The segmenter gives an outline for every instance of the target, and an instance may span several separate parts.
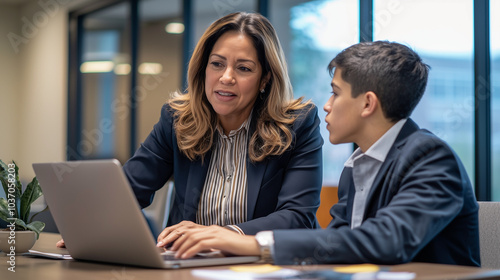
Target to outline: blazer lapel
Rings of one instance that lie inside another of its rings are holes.
[[[267,159],[262,162],[252,163],[247,155],[247,216],[247,220],[253,219],[256,203],[262,184],[263,178],[264,173],[267,167],[268,160]]]
[[[339,182],[339,186],[346,187],[347,187],[348,193],[347,198],[346,213],[345,212],[347,224],[348,223],[351,227],[352,215],[353,204],[355,193],[355,188],[354,184],[353,179],[352,167],[345,167],[341,175]]]
[[[246,164],[247,174],[247,220],[253,219],[256,204],[259,193],[262,186],[263,177],[268,163],[268,158],[261,162],[252,162],[249,157],[247,152],[247,160]],[[252,136],[255,131],[261,105],[259,103],[263,101],[257,100],[252,113],[252,119],[250,124],[248,138],[247,142],[249,143]]]
[[[186,190],[190,190],[185,193],[185,200],[184,211],[183,215],[186,220],[195,221],[201,195],[203,189],[211,158],[211,151],[208,151],[205,156],[203,163],[203,165],[201,159],[194,162],[190,165],[189,171],[187,174],[187,183]]]
[[[382,188],[382,180],[387,176],[389,167],[391,166],[393,162],[399,155],[401,146],[403,146],[406,142],[407,137],[419,129],[418,125],[411,119],[408,119],[402,128],[397,137],[394,143],[388,153],[386,158],[376,176],[369,194],[367,198],[367,207],[365,207],[365,211],[363,220],[365,219],[367,212],[369,208],[368,205],[372,202],[374,193],[376,193],[377,189]]]

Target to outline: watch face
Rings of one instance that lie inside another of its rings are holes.
[[[257,233],[256,238],[256,239],[260,246],[267,246],[271,245],[273,240],[273,236],[272,231],[263,231],[265,232],[261,232]]]
[[[255,237],[260,247],[261,259],[267,262],[272,262],[272,247],[274,243],[273,231],[265,231],[263,232],[259,232]]]

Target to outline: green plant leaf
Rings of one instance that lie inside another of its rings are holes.
[[[9,223],[10,223],[9,218],[10,218],[10,214],[8,209],[8,205],[7,201],[3,198],[0,198],[0,219],[1,219]]]
[[[39,235],[43,230],[45,226],[45,223],[39,221],[35,221],[35,222],[30,223],[25,227],[28,228],[30,230],[35,232],[38,240],[39,236]]]
[[[26,230],[30,230],[35,232],[38,240],[39,236],[39,235],[43,230],[46,224],[40,221],[37,221],[27,224],[23,221],[20,219],[16,219],[15,222],[16,227],[15,228],[16,231]]]
[[[39,212],[34,214],[29,221],[29,223],[32,223],[35,217],[41,213],[47,211],[49,208],[47,204],[46,206],[43,210]]]
[[[26,230],[28,229],[26,224],[23,220],[19,219],[16,219],[15,222],[16,226],[15,230]]]
[[[20,208],[20,216],[19,218],[26,222],[28,221],[31,208],[31,204],[42,195],[42,191],[36,177],[34,177],[32,181],[27,185],[26,189],[22,195],[21,199]]]
[[[8,167],[1,159],[0,162],[0,183],[1,183],[4,190],[5,195],[7,196],[8,192]]]
[[[21,194],[22,196],[22,185],[19,178],[19,170],[17,165],[13,160],[14,168],[14,193],[9,192],[9,184],[13,184],[9,182],[9,165],[0,160],[0,181],[3,187],[7,199],[8,194],[14,195],[15,200],[16,204],[14,217],[19,217]]]
[[[32,222],[33,218],[40,213],[48,209],[48,207],[36,214],[32,216],[29,223],[27,222],[30,214],[31,204],[41,196],[42,196],[42,191],[40,186],[36,177],[28,184],[24,193],[22,190],[22,185],[19,178],[19,169],[13,160],[12,163],[14,164],[15,180],[15,190],[12,194],[15,201],[15,206],[13,210],[8,208],[9,187],[9,171],[8,173],[9,166],[0,160],[0,181],[6,194],[6,198],[0,198],[0,218],[11,224],[13,218],[15,218],[15,230],[30,230],[35,232],[38,240],[40,232],[45,228],[45,223],[38,221]]]
[[[4,190],[5,196],[5,198],[7,198],[8,192],[8,183],[4,178],[3,174],[0,174],[0,183],[2,186]]]

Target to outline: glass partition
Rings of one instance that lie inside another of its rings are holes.
[[[413,113],[412,118],[418,123],[421,128],[425,128],[447,141],[454,149],[464,163],[471,181],[474,182],[474,85],[473,48],[473,0],[444,1],[422,0],[395,1],[391,0],[374,0],[374,40],[383,40],[396,41],[407,45],[414,49],[431,68],[427,88],[425,94]]]
[[[192,20],[193,22],[194,46],[198,41],[199,39],[211,23],[223,16],[235,12],[239,12],[243,11],[250,12],[257,12],[257,0],[244,0],[246,1],[238,0],[225,1],[217,0],[193,0],[193,16]]]
[[[154,124],[159,120],[161,108],[169,98],[172,92],[182,90],[182,67],[184,27],[184,21],[182,15],[182,0],[141,0],[139,4],[139,35],[138,70],[136,95],[137,109],[137,145],[143,142],[152,129]]]
[[[492,135],[491,142],[492,180],[492,201],[500,201],[500,119],[500,0],[490,0],[490,24],[491,74],[491,131]]]
[[[122,3],[88,14],[83,18],[82,51],[82,62],[79,69],[82,76],[82,83],[81,87],[82,95],[82,122],[81,139],[78,144],[78,149],[83,158],[87,159],[110,158],[116,158],[123,162],[128,159],[129,127],[130,118],[127,105],[129,96],[130,74],[126,73],[119,74],[121,65],[128,64],[130,59],[130,49],[128,44],[130,33],[128,22],[129,10],[127,3]]]
[[[324,165],[323,186],[337,186],[344,163],[353,151],[353,144],[332,145],[329,141],[329,134],[324,121],[326,114],[323,110],[324,105],[331,95],[330,83],[332,78],[327,70],[328,65],[335,55],[343,49],[359,41],[359,8],[358,1],[343,0],[325,1],[292,1],[276,0],[270,2],[270,19],[276,29],[287,58],[290,76],[294,90],[295,98],[302,96],[313,101],[318,108],[321,121],[320,129],[325,143],[323,147],[323,159]]]
[[[208,26],[215,20],[226,14],[237,11],[256,12],[260,4],[267,4],[266,14],[276,29],[286,55],[295,97],[305,96],[318,106],[324,140],[324,185],[336,185],[345,161],[354,149],[351,144],[331,145],[328,140],[328,132],[325,127],[323,106],[330,94],[330,77],[326,68],[331,59],[341,50],[359,41],[359,17],[361,0],[270,0],[261,2],[256,0],[194,0],[187,2],[180,0],[155,0],[121,1],[107,0],[96,2],[83,9],[70,13],[70,66],[68,104],[68,159],[117,158],[123,162],[129,158],[133,142],[140,144],[158,120],[161,107],[173,91],[182,90],[184,85],[183,77],[186,64],[193,47],[184,44],[194,45]],[[405,0],[373,0],[373,39],[396,41],[406,44],[415,49],[432,68],[426,93],[412,116],[416,122],[446,140],[456,151],[466,166],[470,178],[474,183],[474,129],[473,0]],[[500,18],[497,14],[500,9],[500,0],[490,0],[491,68],[491,121],[492,199],[500,201],[500,168]],[[136,93],[137,108],[131,108],[131,91]],[[138,22],[129,10],[138,4]],[[190,37],[184,36],[183,24],[189,25]],[[131,69],[132,55],[136,55],[137,69]],[[188,3],[191,11],[183,11],[183,5]],[[137,51],[132,47],[132,42],[137,42]],[[134,23],[133,38],[130,27]],[[131,73],[137,74],[133,82]]]

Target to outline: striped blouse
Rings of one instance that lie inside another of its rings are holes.
[[[248,133],[251,116],[237,130],[233,130],[226,136],[220,126],[217,127],[218,135],[211,158],[207,175],[201,196],[196,217],[196,223],[204,225],[218,225],[228,227],[242,234],[244,234],[240,228],[234,225],[247,221],[247,181],[246,158],[248,147]]]

